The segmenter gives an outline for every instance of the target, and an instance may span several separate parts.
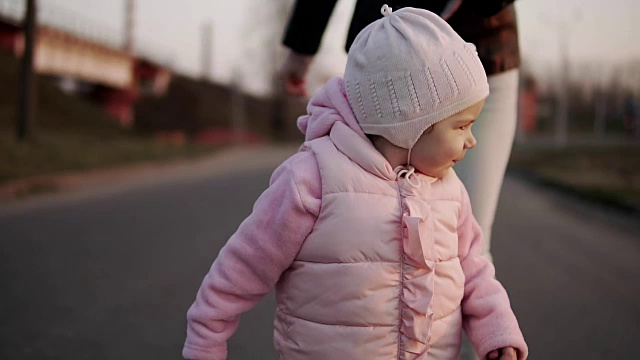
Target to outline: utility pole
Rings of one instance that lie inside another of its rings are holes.
[[[21,141],[29,137],[31,124],[34,116],[34,106],[35,102],[34,97],[34,83],[33,64],[35,39],[37,28],[36,23],[37,7],[36,0],[27,0],[26,7],[27,5],[24,23],[24,50],[22,58],[20,88],[17,122],[17,138]]]
[[[134,37],[135,27],[135,15],[136,7],[135,0],[126,0],[125,13],[125,25],[124,44],[124,48],[128,53],[133,54],[135,47]]]
[[[245,110],[244,111],[245,101],[241,86],[242,76],[241,70],[236,66],[235,66],[232,73],[231,114],[233,136],[235,144],[239,144],[243,142],[242,135],[246,129]]]
[[[569,88],[570,72],[569,49],[569,36],[570,26],[580,21],[582,17],[579,9],[573,11],[570,19],[566,18],[558,19],[543,15],[541,20],[546,23],[552,26],[556,29],[558,37],[560,68],[560,72],[557,84],[557,102],[555,124],[555,132],[554,136],[556,146],[562,147],[566,146],[567,142],[569,115]],[[573,23],[569,25],[569,20]]]
[[[211,72],[212,70],[212,52],[213,30],[213,22],[209,20],[202,25],[202,42],[201,46],[202,66],[202,80],[210,80],[212,76]]]
[[[559,35],[559,52],[561,65],[558,90],[558,101],[556,115],[556,122],[555,141],[557,146],[564,147],[567,143],[569,99],[568,97],[569,85],[569,61],[568,48],[569,44],[566,24],[563,23],[558,25]]]

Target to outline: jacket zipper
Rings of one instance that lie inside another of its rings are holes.
[[[400,233],[401,233],[399,246],[400,254],[400,286],[399,297],[400,301],[399,312],[398,337],[397,360],[402,360],[404,357],[403,351],[401,351],[404,347],[402,335],[402,326],[403,320],[402,315],[404,308],[404,271],[405,255],[403,245],[405,233],[404,228],[404,223],[403,218],[406,210],[402,200],[403,198],[400,189],[399,183],[396,181],[396,189],[398,193],[398,197],[400,204],[401,211],[400,224]]]

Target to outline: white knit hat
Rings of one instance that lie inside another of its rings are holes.
[[[347,95],[357,120],[365,133],[382,136],[399,147],[410,149],[426,129],[435,123],[462,111],[486,98],[489,93],[487,77],[473,44],[466,42],[439,16],[426,10],[411,8],[403,8],[392,13],[386,4],[381,11],[385,16],[369,25],[359,33],[349,51],[344,77]]]

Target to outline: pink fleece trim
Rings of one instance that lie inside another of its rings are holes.
[[[495,269],[492,263],[482,254],[483,244],[483,237],[480,227],[472,214],[470,201],[466,189],[461,184],[462,198],[462,205],[458,230],[459,254],[463,271],[465,275],[465,282],[464,297],[462,301],[463,325],[471,342],[479,355],[483,358],[491,351],[501,348],[511,346],[518,350],[519,360],[525,360],[528,354],[528,348],[511,307],[506,291],[500,283],[495,278]]]
[[[197,360],[226,359],[227,342],[238,326],[239,315],[255,306],[261,298],[273,289],[281,274],[292,263],[304,240],[311,231],[316,221],[321,201],[321,187],[319,171],[315,158],[311,152],[301,152],[288,159],[273,174],[269,187],[256,202],[252,213],[241,225],[223,248],[211,267],[198,292],[194,303],[187,313],[187,336],[183,352],[184,358]]]
[[[335,122],[340,122],[344,123],[361,137],[367,138],[357,121],[349,103],[342,90],[343,84],[343,80],[338,77],[334,77],[329,80],[325,86],[316,93],[310,101],[307,107],[307,114],[298,118],[297,123],[298,128],[305,134],[305,140],[309,141],[329,134],[332,127]]]

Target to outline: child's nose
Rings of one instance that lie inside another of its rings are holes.
[[[465,142],[465,148],[467,149],[471,149],[475,147],[476,145],[476,140],[473,134],[469,134]]]

